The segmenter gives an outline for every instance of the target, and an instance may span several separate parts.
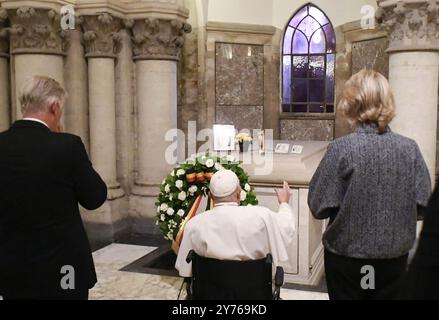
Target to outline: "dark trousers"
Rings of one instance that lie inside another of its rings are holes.
[[[10,301],[17,300],[58,300],[56,301],[65,300],[70,300],[83,301],[88,300],[89,294],[89,289],[77,289],[73,290],[59,291],[58,293],[48,296],[42,295],[38,295],[38,293],[29,293],[15,294],[17,293],[9,294],[4,294],[3,298],[5,301],[10,300]]]
[[[397,298],[399,292],[401,281],[406,270],[408,255],[393,259],[359,259],[340,256],[325,250],[324,258],[327,287],[330,300],[392,300]]]

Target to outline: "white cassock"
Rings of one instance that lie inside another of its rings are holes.
[[[200,256],[222,260],[244,261],[262,259],[271,253],[274,265],[278,267],[280,263],[288,261],[288,248],[292,243],[295,226],[292,209],[287,203],[281,204],[277,213],[260,206],[239,206],[235,203],[222,203],[217,205],[211,210],[197,215],[188,222],[186,226],[176,262],[176,268],[182,277],[192,277],[192,265],[186,262],[187,255],[192,249]]]

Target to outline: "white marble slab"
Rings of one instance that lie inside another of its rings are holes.
[[[281,289],[281,295],[280,295],[283,300],[329,300],[329,297],[327,293],[316,292],[308,291],[304,291],[285,289]]]
[[[114,243],[97,251],[93,253],[93,256],[95,264],[122,264],[124,266],[133,262],[157,249],[157,247],[151,247],[134,245],[120,244]]]

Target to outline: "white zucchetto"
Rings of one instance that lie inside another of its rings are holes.
[[[239,180],[237,176],[233,171],[229,170],[220,170],[212,176],[210,183],[210,190],[213,196],[217,198],[221,198],[226,197],[232,195],[236,191],[240,184]]]

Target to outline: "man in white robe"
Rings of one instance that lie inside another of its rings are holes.
[[[241,191],[239,180],[235,173],[229,170],[220,170],[211,178],[210,189],[215,205],[213,209],[197,215],[188,222],[186,226],[176,262],[176,268],[182,277],[192,277],[192,266],[186,262],[187,254],[193,249],[198,256],[223,260],[241,261],[262,259],[266,257],[269,252],[272,256],[274,265],[278,267],[280,263],[288,261],[288,249],[292,242],[295,229],[295,220],[289,202],[290,198],[289,185],[285,182],[282,190],[276,190],[280,206],[277,213],[260,206],[239,206]]]

